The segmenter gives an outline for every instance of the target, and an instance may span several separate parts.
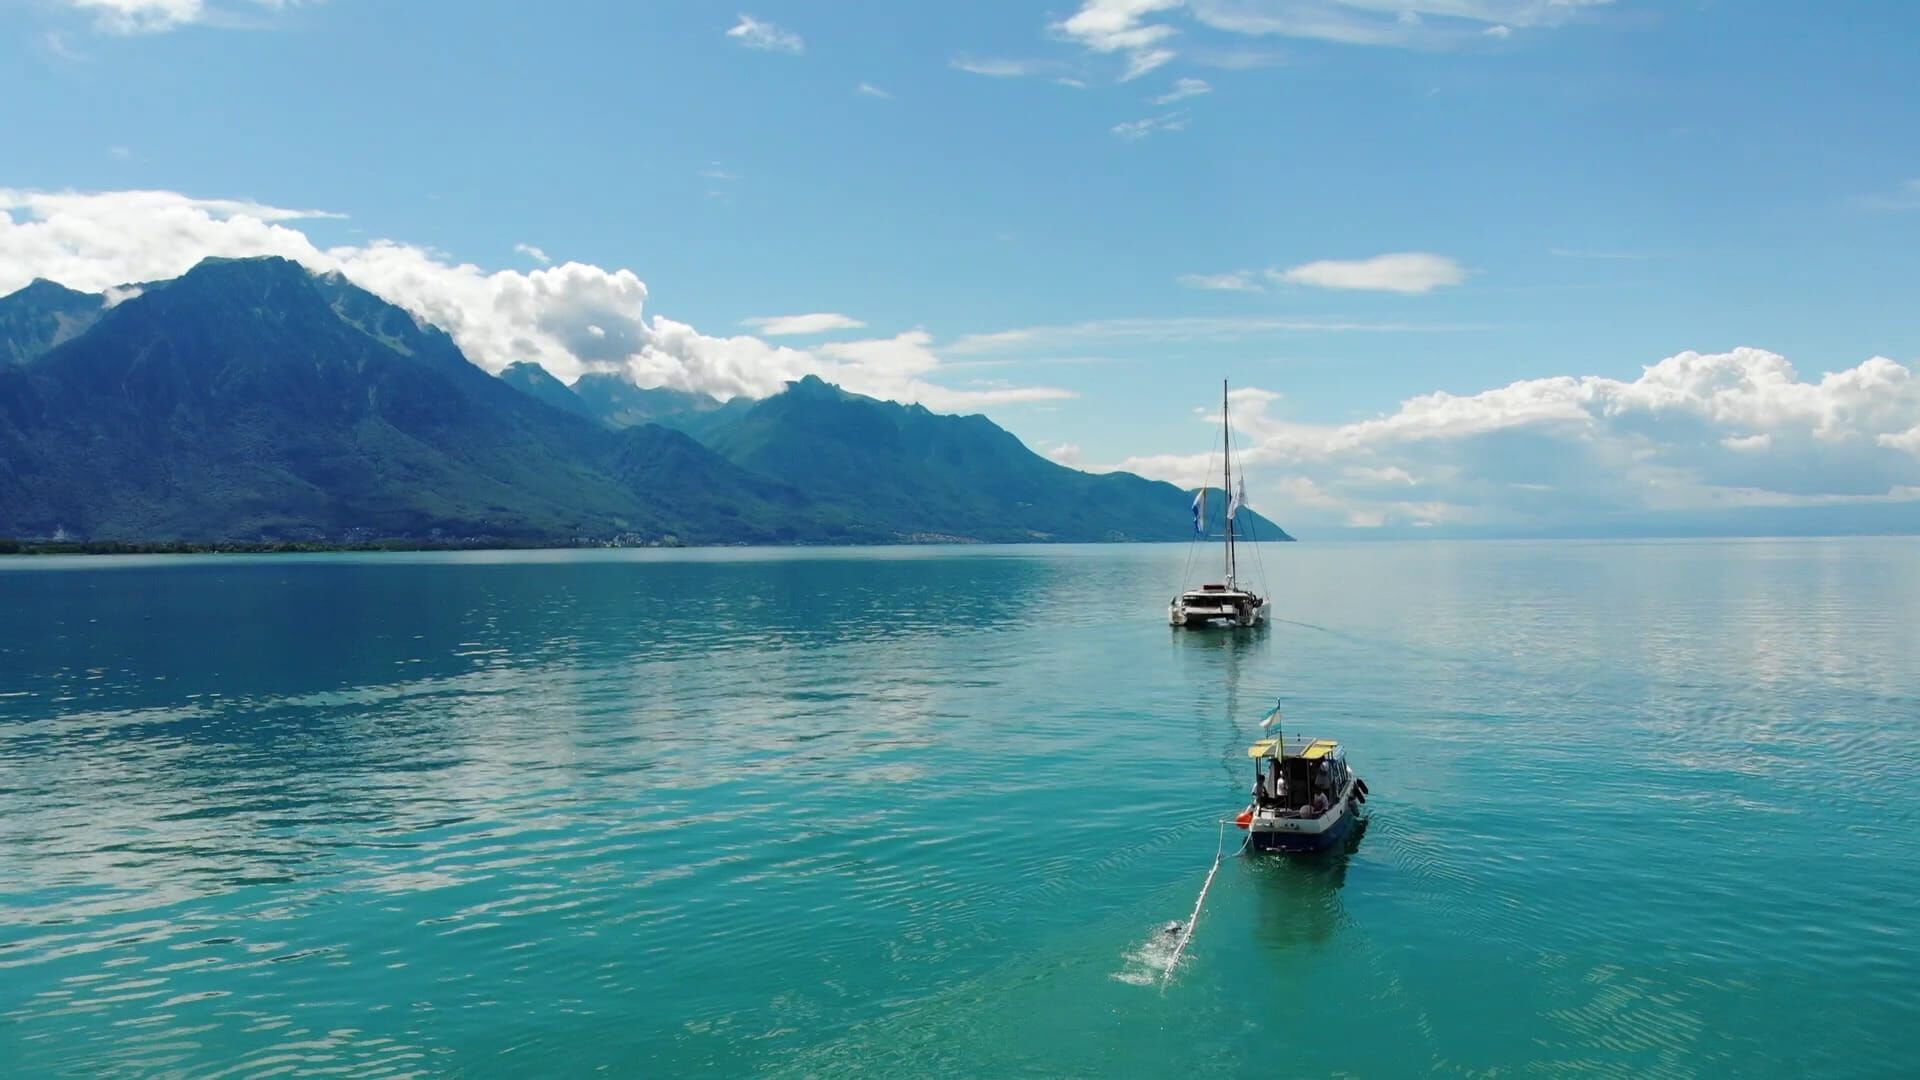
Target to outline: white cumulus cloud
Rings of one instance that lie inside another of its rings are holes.
[[[1072,12],[1045,25],[1050,36],[1095,56],[1122,61],[1116,77],[1123,84],[1178,61],[1228,69],[1263,67],[1285,61],[1284,54],[1243,41],[1248,38],[1285,37],[1355,45],[1427,50],[1470,49],[1512,37],[1518,29],[1550,29],[1588,19],[1615,0],[1079,0]],[[1047,61],[957,59],[952,66],[979,74],[1002,77],[1036,74],[1059,67]],[[1191,93],[1169,92],[1157,103],[1166,104],[1204,91],[1201,80],[1181,80],[1197,86]]]
[[[1195,78],[1181,78],[1176,80],[1172,87],[1168,92],[1153,99],[1154,104],[1163,106],[1193,97],[1204,95],[1212,92],[1212,86],[1203,80]]]
[[[1178,277],[1177,282],[1184,286],[1203,290],[1253,292],[1263,291],[1261,284],[1254,277],[1252,272],[1243,270],[1222,273],[1206,274],[1185,274]]]
[[[1472,395],[1437,393],[1415,396],[1388,414],[1337,426],[1296,423],[1276,414],[1280,395],[1252,388],[1234,391],[1233,416],[1245,448],[1240,457],[1257,508],[1281,520],[1346,527],[1441,525],[1555,527],[1572,522],[1670,512],[1912,502],[1920,524],[1920,380],[1910,368],[1880,356],[1815,379],[1804,379],[1786,358],[1760,349],[1741,348],[1719,354],[1681,353],[1647,366],[1635,380],[1564,376],[1525,380]],[[1209,468],[1207,455],[1161,454],[1130,458],[1120,466],[1190,485]]]
[[[90,17],[94,29],[104,33],[127,35],[162,33],[195,24],[237,26],[255,25],[263,10],[276,11],[295,6],[302,0],[52,0]]]
[[[707,393],[718,397],[763,396],[804,375],[817,374],[854,391],[944,409],[1050,400],[1072,395],[1044,386],[956,389],[936,381],[943,361],[924,330],[869,341],[846,341],[807,350],[779,346],[750,335],[715,337],[646,310],[648,287],[633,271],[569,262],[527,271],[485,269],[418,245],[387,240],[322,247],[296,226],[336,215],[242,200],[197,198],[167,191],[52,193],[0,189],[0,294],[12,292],[39,276],[90,292],[176,277],[207,256],[281,255],[318,272],[335,272],[450,333],[470,359],[491,372],[523,359],[538,362],[564,381],[590,370],[622,370],[639,383]],[[839,328],[858,329],[859,321],[825,312],[811,319],[845,320]]]
[[[1070,391],[1044,387],[995,387],[988,389],[957,390],[925,381],[942,365],[932,346],[932,336],[923,330],[911,330],[890,338],[823,344],[815,350],[825,361],[820,376],[845,387],[872,387],[865,392],[895,400],[917,402],[935,410],[956,411],[979,406],[1041,402],[1074,397]]]
[[[1117,137],[1131,141],[1136,141],[1158,133],[1181,131],[1185,129],[1187,121],[1183,114],[1174,113],[1115,124],[1110,130]]]
[[[744,13],[738,16],[738,21],[725,35],[746,48],[762,51],[777,52],[797,55],[803,52],[805,47],[804,39],[798,34]]]
[[[1127,82],[1139,78],[1156,70],[1173,60],[1176,54],[1172,50],[1164,49],[1138,50],[1129,54],[1120,81]]]
[[[1185,42],[1179,51],[1197,62],[1229,67],[1265,65],[1278,59],[1274,53],[1220,46],[1223,39],[1276,36],[1357,45],[1431,50],[1470,47],[1474,42],[1508,38],[1517,29],[1554,28],[1586,18],[1614,0],[1082,0],[1074,13],[1048,27],[1054,35],[1097,54],[1122,56],[1128,61],[1121,79],[1135,77],[1176,59],[1175,40]]]
[[[1059,464],[1074,468],[1083,468],[1083,454],[1080,445],[1071,443],[1054,443],[1050,444],[1041,444],[1040,449],[1043,455]]]
[[[768,336],[789,336],[810,335],[848,329],[858,329],[867,326],[863,321],[840,313],[823,312],[795,315],[758,317],[745,320],[745,324]]]
[[[1459,47],[1476,38],[1509,36],[1513,28],[1551,28],[1566,25],[1611,4],[1613,0],[1189,0],[1190,13],[1197,22],[1212,29],[1236,35],[1295,37],[1352,45],[1428,49]]]
[[[1149,21],[1149,17],[1180,7],[1185,0],[1083,0],[1080,9],[1051,28],[1055,33],[1092,51],[1104,54],[1118,53],[1127,58],[1121,81],[1137,78],[1170,62],[1176,55],[1166,44],[1178,31],[1163,22]]]
[[[70,6],[92,15],[98,28],[108,32],[128,34],[162,32],[199,21],[206,15],[204,0],[68,0]]]
[[[1146,22],[1148,16],[1180,7],[1183,0],[1083,0],[1080,10],[1054,26],[1057,32],[1090,48],[1102,52],[1133,51],[1159,45],[1176,33],[1171,26]]]
[[[1439,287],[1461,284],[1467,273],[1453,258],[1426,253],[1394,253],[1356,260],[1320,260],[1281,270],[1270,271],[1270,275],[1278,282],[1332,289],[1425,293]]]
[[[1876,441],[1880,446],[1909,453],[1920,459],[1920,422],[1900,433],[1883,433],[1876,436]]]
[[[975,356],[1034,355],[1094,349],[1157,348],[1203,342],[1243,342],[1303,333],[1367,332],[1372,333],[1438,333],[1470,328],[1455,325],[1370,322],[1334,319],[1181,316],[1152,318],[1117,318],[1069,324],[1026,327],[962,336],[942,349],[948,355]]]
[[[959,56],[950,60],[950,67],[960,71],[992,78],[1019,78],[1058,70],[1059,66],[1048,61],[1021,59],[995,58],[980,58]]]

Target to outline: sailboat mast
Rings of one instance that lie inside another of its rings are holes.
[[[1226,582],[1229,588],[1237,588],[1236,571],[1234,523],[1232,509],[1231,438],[1227,379],[1223,381],[1223,501],[1226,513],[1225,522],[1226,552]]]

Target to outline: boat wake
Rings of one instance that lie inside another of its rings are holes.
[[[1144,941],[1125,956],[1125,966],[1111,977],[1117,980],[1131,985],[1152,986],[1160,984],[1179,955],[1186,924],[1179,921],[1170,921],[1161,925]]]

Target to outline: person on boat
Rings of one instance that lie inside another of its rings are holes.
[[[1312,817],[1318,817],[1325,813],[1330,807],[1328,798],[1325,792],[1317,792],[1314,796],[1312,803]]]

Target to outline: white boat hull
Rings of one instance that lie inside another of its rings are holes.
[[[1196,602],[1190,602],[1185,598],[1177,599],[1170,603],[1168,611],[1170,625],[1177,627],[1203,627],[1217,623],[1235,627],[1252,627],[1265,625],[1268,615],[1268,606],[1264,603],[1247,604],[1209,598]]]
[[[1318,817],[1296,817],[1273,807],[1249,807],[1250,819],[1247,824],[1250,848],[1257,851],[1307,852],[1328,850],[1341,843],[1350,835],[1360,812],[1352,784],[1342,798]]]

